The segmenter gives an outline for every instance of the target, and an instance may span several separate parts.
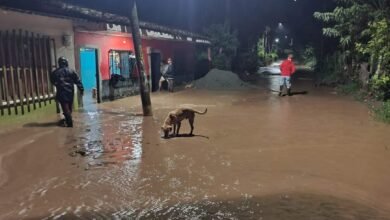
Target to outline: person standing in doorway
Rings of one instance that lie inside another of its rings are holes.
[[[68,67],[68,60],[64,57],[59,57],[58,62],[59,68],[52,72],[51,76],[51,80],[52,84],[56,87],[56,99],[60,104],[65,118],[65,122],[67,127],[73,127],[72,110],[73,106],[74,94],[74,85],[76,85],[80,91],[80,95],[83,95],[84,89],[81,81],[76,72]]]
[[[168,90],[169,92],[173,92],[174,90],[174,74],[175,76],[174,71],[173,62],[171,58],[168,58],[168,62],[167,60],[168,65],[167,69],[166,74],[168,85]]]
[[[166,61],[164,60],[165,61],[161,62],[160,73],[161,71],[161,76],[159,82],[159,91],[161,91],[162,87],[162,83],[166,81],[167,81],[167,76],[166,74],[168,69],[168,65]]]
[[[283,61],[281,65],[280,66],[281,74],[280,83],[280,87],[279,96],[282,96],[283,86],[286,85],[287,89],[288,95],[291,96],[291,76],[295,73],[296,69],[296,68],[292,60],[293,59],[293,55],[291,54],[289,54],[287,59]]]
[[[163,63],[161,66],[161,73],[162,75],[159,82],[159,88],[160,92],[162,88],[162,84],[165,80],[168,84],[168,91],[173,92],[174,82],[174,74],[173,63],[171,58],[168,58],[166,63]]]

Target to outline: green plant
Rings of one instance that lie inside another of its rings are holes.
[[[377,108],[374,109],[374,112],[377,119],[386,123],[390,123],[390,101],[385,101],[387,102],[383,102],[381,106]]]
[[[205,33],[210,40],[211,44],[212,62],[213,66],[220,69],[229,70],[231,69],[232,60],[236,53],[239,43],[237,36],[237,31],[231,31],[229,24],[215,24],[206,29],[205,28]]]
[[[197,52],[195,56],[197,61],[204,60],[208,60],[208,53],[204,51],[199,51],[201,52]]]
[[[331,25],[323,29],[324,35],[330,37],[337,37],[342,47],[347,48],[353,46],[357,42],[363,40],[361,33],[363,33],[368,27],[368,21],[373,21],[387,17],[389,12],[388,0],[336,0],[338,6],[332,12],[315,12],[314,17],[322,21]]]
[[[305,50],[304,51],[302,56],[305,66],[309,67],[313,69],[314,69],[317,64],[317,60],[314,47],[310,46],[306,46]]]
[[[234,71],[241,73],[245,72],[252,73],[256,73],[259,65],[259,59],[256,53],[256,47],[254,46],[253,48],[247,49],[243,51],[239,51],[234,63]]]
[[[277,59],[278,59],[278,55],[276,50],[268,51],[267,50],[265,47],[264,42],[264,37],[260,37],[257,44],[257,55],[259,59],[259,63],[261,66],[265,66],[270,64]]]
[[[355,82],[351,81],[353,82],[350,82],[346,84],[339,86],[340,91],[344,94],[348,94],[346,95],[353,94],[357,94],[359,92],[360,88],[360,87],[359,83]]]
[[[345,81],[344,72],[344,68],[343,55],[340,51],[336,51],[336,52],[326,57],[318,62],[316,66],[315,72],[316,76],[316,84],[334,85]]]
[[[370,82],[370,89],[376,99],[381,100],[385,100],[390,99],[390,43],[390,24],[387,19],[383,19],[378,21],[370,22],[369,29],[366,30],[365,35],[369,36],[369,40],[364,43],[357,43],[356,46],[359,52],[370,57],[371,72],[373,75]]]
[[[231,68],[232,58],[227,56],[226,54],[220,53],[222,54],[217,54],[213,57],[212,62],[213,67],[218,68],[216,69],[226,70],[230,70]]]
[[[260,37],[262,38],[259,38],[257,45],[257,54],[259,58],[264,58],[266,55],[266,50],[264,40],[265,42],[264,36]]]
[[[389,73],[390,65],[390,22],[386,19],[382,19],[382,20],[370,22],[369,24],[369,28],[362,34],[369,37],[369,39],[367,42],[357,43],[356,46],[357,50],[362,54],[370,56],[370,64],[375,68],[375,73],[379,75]]]
[[[329,25],[323,29],[323,34],[328,37],[338,38],[340,47],[344,55],[344,60],[346,69],[347,77],[356,78],[356,67],[362,62],[367,62],[369,56],[371,67],[371,73],[377,72],[386,72],[382,70],[389,65],[389,61],[386,57],[385,52],[389,53],[389,22],[390,6],[388,0],[336,0],[337,6],[333,11],[327,12],[315,12],[314,17]]]
[[[381,75],[376,74],[372,77],[370,85],[371,89],[371,90],[375,98],[379,100],[383,100],[385,101],[389,99],[390,99],[390,76],[388,75],[383,74]]]

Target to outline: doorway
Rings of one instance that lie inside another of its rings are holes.
[[[152,88],[152,92],[158,91],[159,89],[159,82],[161,75],[160,67],[161,63],[161,54],[156,52],[152,52],[150,56],[151,60],[151,72]]]
[[[174,53],[173,63],[176,76],[180,77],[184,77],[182,76],[185,75],[189,73],[187,62],[187,54],[185,50],[175,50]]]
[[[98,103],[100,99],[99,87],[99,83],[97,67],[98,62],[97,59],[97,49],[89,48],[80,48],[80,62],[81,78],[84,88],[83,104],[85,108],[86,107]]]

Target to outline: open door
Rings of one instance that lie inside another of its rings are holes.
[[[89,105],[95,105],[100,98],[99,89],[99,81],[98,77],[99,75],[97,69],[98,68],[97,63],[98,63],[97,58],[97,50],[90,48],[81,48],[80,51],[81,78],[84,88],[83,106],[86,107]]]
[[[161,54],[159,53],[152,52],[150,56],[151,58],[151,69],[152,87],[152,91],[158,91],[159,89],[159,82],[161,75],[160,69],[161,61]]]

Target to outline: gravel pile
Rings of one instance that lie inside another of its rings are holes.
[[[195,81],[194,83],[194,87],[197,88],[201,89],[218,90],[244,90],[249,88],[253,88],[254,87],[247,83],[242,81],[238,76],[238,75],[232,72],[215,69],[212,69],[207,75],[202,78]]]

